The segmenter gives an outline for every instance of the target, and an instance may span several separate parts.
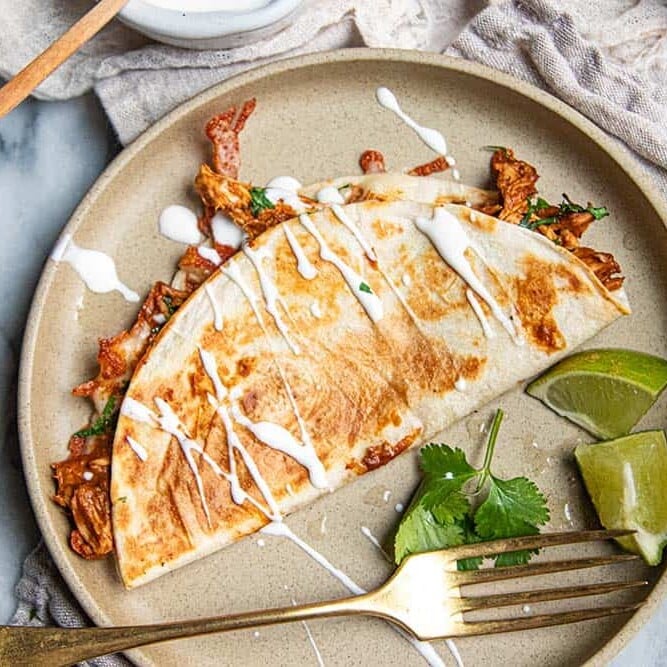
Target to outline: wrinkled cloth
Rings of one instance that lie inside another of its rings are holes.
[[[454,0],[377,1],[334,0],[309,3],[290,28],[261,43],[227,51],[193,52],[153,44],[118,24],[111,25],[40,89],[42,97],[67,98],[95,88],[122,142],[129,142],[159,117],[193,94],[242,70],[272,60],[308,52],[351,46],[387,46],[436,51],[477,61],[543,88],[581,112],[617,140],[667,195],[667,12],[661,0],[593,3],[576,0],[551,4],[542,0],[506,0],[479,4]],[[76,626],[88,622],[41,545],[25,560],[24,575],[17,587],[19,606],[12,622],[20,624]],[[85,2],[56,3],[49,0],[24,0],[39,16],[38,25],[49,25],[48,41],[67,27],[85,7]],[[0,73],[14,73],[28,58],[24,41],[5,28],[0,46]],[[0,22],[21,28],[20,20],[7,18],[17,3],[0,0]],[[117,666],[130,664],[122,656],[111,656],[86,663],[97,666]],[[45,45],[41,35],[29,44],[34,53]],[[10,58],[6,52],[14,47],[19,50]]]

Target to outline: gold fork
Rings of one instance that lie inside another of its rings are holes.
[[[497,620],[465,621],[464,612],[603,594],[642,587],[647,581],[614,582],[470,597],[461,595],[460,586],[609,565],[639,558],[631,554],[626,554],[541,562],[525,565],[457,572],[457,561],[461,559],[622,537],[634,532],[619,530],[597,530],[529,536],[461,546],[409,556],[381,588],[366,594],[334,601],[272,609],[221,617],[143,626],[69,629],[8,626],[0,626],[0,665],[40,667],[67,665],[89,658],[163,641],[272,624],[346,615],[370,615],[389,621],[421,641],[538,628],[633,612],[643,602]]]

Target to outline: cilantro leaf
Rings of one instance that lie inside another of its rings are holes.
[[[115,427],[116,415],[114,414],[116,403],[116,397],[112,395],[106,403],[100,416],[95,420],[91,426],[80,430],[74,433],[74,436],[83,437],[101,435],[109,432]]]
[[[528,535],[539,533],[539,526],[544,524],[550,519],[544,496],[533,482],[524,477],[519,477],[508,480],[502,480],[490,475],[490,486],[487,498],[479,507],[475,515],[475,526],[477,534],[485,540],[489,540]],[[531,552],[522,551],[499,555],[496,559],[496,565],[501,566],[528,562]]]
[[[420,454],[421,458],[420,465],[423,472],[428,476],[438,477],[444,480],[450,480],[464,476],[466,480],[478,473],[467,461],[464,452],[459,448],[452,448],[444,444],[435,444],[431,443],[422,448]]]
[[[460,492],[465,483],[477,475],[478,471],[469,465],[462,450],[452,448],[446,445],[439,445],[429,444],[421,450],[421,467],[425,474],[425,478],[421,496],[421,503],[428,509],[432,511],[437,520],[443,523],[450,523],[465,516],[469,510],[470,506],[468,499]]]
[[[470,502],[467,497],[457,489],[451,492],[439,501],[441,502],[433,503],[429,508],[429,503],[433,501],[433,497],[425,495],[422,500],[422,504],[431,511],[435,519],[443,525],[453,523],[464,519],[470,511]]]
[[[535,484],[525,477],[519,477],[508,480],[502,480],[490,475],[490,486],[487,498],[479,507],[475,515],[476,530],[480,536],[486,539],[496,539],[515,536],[514,529],[525,523],[535,525],[544,525],[549,519],[549,512],[546,506],[546,500]]]
[[[455,524],[443,525],[436,521],[431,512],[417,502],[411,506],[405,514],[397,532],[394,545],[395,560],[398,565],[409,554],[445,548],[462,544],[464,539],[462,526]]]
[[[273,203],[266,195],[266,188],[256,187],[251,187],[249,193],[250,193],[251,201],[250,205],[252,216],[257,217],[262,210],[275,208]]]

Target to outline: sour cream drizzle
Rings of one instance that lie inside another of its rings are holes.
[[[203,245],[197,246],[197,251],[200,256],[218,266],[222,263],[222,259],[217,251],[213,248]]]
[[[276,359],[274,353],[273,358],[274,363],[282,381],[291,406],[299,427],[302,444],[311,451],[313,458],[318,459],[311,439],[299,410],[293,393],[286,376],[281,366]],[[222,270],[224,275],[230,278],[241,290],[248,301],[261,329],[271,345],[263,319],[260,312],[257,307],[254,295],[245,284],[241,277],[237,266],[233,265]],[[327,485],[325,481],[324,487],[317,486],[317,488],[325,488]],[[315,470],[316,463],[312,463],[313,469]],[[316,477],[320,482],[322,477]]]
[[[481,306],[474,293],[471,289],[466,289],[466,295],[467,299],[470,304],[473,311],[478,318],[484,334],[486,338],[495,338],[495,333],[491,327],[485,314]]]
[[[307,622],[302,620],[302,624],[305,630],[308,639],[314,652],[317,661],[318,667],[325,667],[325,665],[320,651],[314,639],[313,635]],[[292,604],[296,605],[296,601],[294,599]]]
[[[213,311],[214,319],[214,327],[217,331],[221,331],[223,328],[223,319],[221,310],[219,305],[212,291],[210,284],[204,284],[204,289],[209,299],[210,304]]]
[[[361,533],[378,549],[385,559],[389,562],[393,562],[382,546],[378,539],[373,535],[370,529],[366,526],[361,526],[360,529]]]
[[[322,464],[312,446],[299,443],[290,432],[281,425],[266,421],[254,422],[247,418],[236,405],[232,405],[231,412],[235,421],[246,428],[259,440],[268,446],[289,456],[308,470],[310,482],[316,488],[322,489],[328,486],[326,473]]]
[[[206,499],[202,480],[197,463],[192,455],[193,451],[197,452],[219,477],[225,476],[218,464],[208,455],[198,443],[187,435],[184,426],[167,402],[159,397],[155,397],[154,401],[161,415],[157,418],[160,428],[176,438],[180,445],[187,462],[194,476],[204,512],[210,526],[210,513]]]
[[[297,270],[302,277],[307,280],[312,280],[318,275],[318,271],[309,260],[299,242],[296,238],[285,221],[282,226],[285,236],[295,257],[297,260]]]
[[[120,409],[120,414],[133,420],[155,426],[157,423],[157,416],[148,408],[140,402],[126,395]]]
[[[345,586],[352,594],[361,595],[368,592],[360,586],[341,570],[337,568],[320,553],[292,532],[290,528],[284,523],[276,523],[272,522],[261,529],[262,533],[273,536],[287,538],[295,544]],[[430,667],[445,667],[445,664],[432,645],[427,642],[418,641],[396,626],[389,626],[408,641],[424,658]]]
[[[232,499],[236,504],[241,505],[247,500],[260,510],[270,521],[281,522],[282,518],[278,505],[266,481],[261,474],[254,460],[240,440],[234,429],[232,420],[226,407],[216,402],[213,396],[209,394],[209,401],[214,407],[224,426],[228,445],[228,453],[230,472],[227,478],[229,482]],[[265,500],[268,506],[268,510],[242,489],[237,474],[235,456],[234,451],[239,451],[246,467]]]
[[[265,195],[272,203],[276,204],[281,200],[292,208],[298,213],[305,211],[306,207],[297,194],[302,185],[298,180],[288,176],[280,176],[270,180],[266,187]]]
[[[161,212],[158,221],[158,227],[160,232],[164,237],[182,244],[195,245],[199,244],[202,240],[202,235],[199,230],[197,216],[187,207],[180,205],[170,205]]]
[[[242,250],[253,265],[257,273],[264,298],[266,311],[272,316],[277,328],[292,351],[296,355],[300,354],[299,346],[290,338],[287,327],[282,319],[278,306],[279,303],[286,310],[285,304],[281,298],[275,285],[262,266],[263,255],[246,246]]]
[[[299,219],[304,228],[316,239],[320,248],[320,257],[334,265],[339,271],[353,293],[371,320],[375,323],[383,318],[383,308],[382,303],[376,294],[372,291],[368,292],[361,289],[362,285],[370,288],[360,275],[344,262],[335,252],[331,250],[326,242],[310,219],[308,215],[302,214]]]
[[[58,242],[52,250],[51,259],[57,262],[66,262],[71,265],[90,290],[96,293],[105,293],[117,291],[129,302],[136,302],[140,299],[139,295],[119,280],[114,261],[109,255],[100,251],[81,248],[73,241],[70,234],[65,234]]]
[[[219,375],[215,358],[212,354],[200,346],[198,348],[202,364],[206,373],[209,377],[214,387],[216,397],[219,402],[225,399],[227,395],[227,389],[224,385]]]
[[[148,457],[148,454],[146,450],[143,446],[130,436],[126,436],[126,441],[131,448],[142,462],[146,461]]]
[[[443,208],[436,208],[432,218],[416,217],[415,226],[429,239],[444,261],[468,284],[470,288],[486,302],[493,314],[512,338],[515,343],[520,344],[520,340],[513,322],[504,312],[496,300],[473,271],[472,267],[465,255],[466,250],[472,245],[460,221],[453,215]]]
[[[320,307],[318,301],[313,301],[315,302],[312,302],[309,308],[311,313],[315,318],[320,319],[323,317],[323,314]]]
[[[440,155],[446,156],[448,151],[446,140],[440,132],[434,129],[426,127],[420,125],[404,112],[402,111],[394,94],[387,87],[379,87],[376,91],[376,97],[379,104],[383,107],[393,112],[407,125],[412,129],[427,146]]]
[[[354,236],[366,254],[369,260],[373,261],[377,261],[377,257],[373,249],[370,244],[353,221],[339,204],[333,202],[331,209],[336,217]]]
[[[337,188],[333,186],[325,186],[316,193],[317,202],[329,204],[345,204],[345,199]]]
[[[244,236],[242,229],[233,222],[233,220],[220,211],[217,211],[211,220],[211,230],[215,243],[237,249],[241,246]]]

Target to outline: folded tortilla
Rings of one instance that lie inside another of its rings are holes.
[[[485,190],[448,179],[436,176],[415,176],[393,172],[382,172],[340,177],[307,185],[299,190],[299,194],[315,199],[324,188],[333,188],[340,191],[343,198],[348,198],[355,193],[353,187],[358,187],[363,191],[365,198],[386,201],[408,200],[436,205],[443,205],[449,203],[467,204],[469,206],[484,206],[498,202],[498,192]]]
[[[582,262],[541,235],[458,205],[435,206],[411,201],[367,201],[342,207],[343,219],[332,210],[319,211],[272,227],[210,277],[171,318],[135,372],[121,410],[113,448],[111,489],[114,537],[120,575],[128,589],[222,548],[388,461],[410,447],[428,440],[454,421],[546,367],[629,310],[623,292],[609,293]]]

